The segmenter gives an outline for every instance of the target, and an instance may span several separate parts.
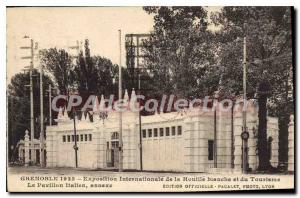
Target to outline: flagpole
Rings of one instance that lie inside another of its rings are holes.
[[[122,132],[122,111],[120,111],[119,114],[119,172],[122,172],[123,170],[123,149]],[[122,51],[121,44],[121,30],[119,30],[119,86],[119,100],[121,103],[122,99],[122,74],[121,63],[122,65],[121,56],[121,49]]]
[[[242,171],[244,174],[247,173],[248,165],[248,142],[249,134],[247,130],[246,116],[247,116],[247,93],[246,85],[247,75],[247,57],[246,59],[247,54],[246,49],[247,51],[246,44],[246,37],[244,37],[243,44],[243,99],[244,104],[242,118],[243,116],[243,124],[241,138],[242,136]]]

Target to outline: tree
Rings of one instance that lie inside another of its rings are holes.
[[[99,97],[102,93],[105,97],[107,97],[112,94],[117,94],[118,87],[116,82],[118,78],[118,65],[112,63],[109,59],[99,56],[94,56],[95,65],[97,72],[97,87],[96,92]],[[125,80],[127,79],[129,78],[125,78]]]
[[[129,81],[131,89],[132,88],[138,88],[136,83],[137,79],[135,78],[139,78],[135,75],[137,73],[137,69],[135,65],[136,64],[135,61],[136,47],[134,42],[134,38],[131,34],[131,36],[125,37],[126,58],[126,64],[128,72]]]
[[[73,86],[73,81],[74,81],[72,73],[74,68],[74,66],[72,63],[72,58],[64,49],[50,48],[51,49],[43,50],[42,53],[41,64],[47,69],[54,78],[58,88],[61,94],[66,94],[67,96],[70,90]]]
[[[95,61],[93,59],[90,54],[89,41],[85,39],[84,49],[84,53],[82,50],[79,54],[74,70],[74,75],[75,83],[77,83],[77,86],[78,92],[82,94],[83,92],[88,93],[94,93],[96,92],[97,84],[97,74],[95,65]]]
[[[114,84],[113,79],[115,79],[118,71],[118,66],[113,64],[109,59],[99,56],[91,56],[90,51],[89,45],[89,41],[85,39],[84,51],[85,52],[81,51],[78,57],[74,70],[74,79],[79,93],[84,94],[82,93],[89,94],[95,94],[99,95],[103,94],[108,97],[110,94],[115,94],[117,88]]]
[[[152,87],[154,95],[170,94],[174,94],[179,97],[194,98],[206,95],[211,93],[213,89],[205,89],[200,83],[207,82],[207,79],[203,79],[206,73],[209,73],[209,67],[214,64],[215,59],[212,48],[213,46],[209,41],[213,39],[213,35],[207,28],[207,12],[201,7],[144,7],[145,11],[150,14],[154,14],[154,29],[149,40],[144,43],[147,47],[145,51],[146,57],[146,68],[148,69],[153,73],[155,81]],[[216,83],[215,79],[210,81],[214,83]],[[212,84],[210,88],[215,88]]]
[[[267,122],[266,118],[267,112],[267,96],[271,105],[268,110],[273,110],[280,120],[284,120],[285,123],[289,122],[287,118],[293,112],[285,110],[283,111],[278,108],[284,105],[290,106],[292,101],[289,99],[277,101],[280,98],[288,96],[282,93],[289,92],[292,83],[288,84],[284,83],[288,77],[293,65],[292,60],[291,9],[287,7],[224,7],[220,13],[213,16],[212,18],[215,24],[221,26],[221,29],[216,36],[219,53],[220,63],[224,69],[222,74],[223,84],[226,89],[232,92],[241,93],[242,87],[242,38],[246,35],[247,41],[248,79],[247,93],[248,97],[254,97],[257,92],[258,96],[259,116],[258,140],[259,170],[265,171],[270,168],[269,159],[266,158],[268,150],[267,145]],[[284,133],[286,137],[287,125],[286,123],[284,127],[280,127],[280,135],[281,137]],[[280,147],[289,144],[284,139],[280,139]]]
[[[25,130],[30,130],[30,92],[28,86],[26,89],[25,85],[29,84],[29,73],[19,73],[13,76],[7,90],[8,116],[8,143],[9,149],[11,145],[15,146],[20,139],[24,138]],[[33,75],[37,77],[33,77],[33,88],[34,98],[33,96],[34,104],[34,124],[35,132],[34,137],[38,139],[40,132],[40,100],[39,73],[37,70],[33,70]],[[44,93],[44,116],[46,120],[43,122],[48,123],[49,121],[49,105],[47,96]],[[49,84],[53,85],[53,83],[47,75],[43,75],[43,92],[46,93]]]

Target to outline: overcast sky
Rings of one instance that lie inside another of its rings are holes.
[[[25,8],[7,8],[7,79],[10,80],[13,75],[22,71],[23,67],[29,65],[28,60],[21,60],[21,56],[29,55],[30,51],[20,49],[21,46],[29,46],[29,39],[23,39],[24,35],[27,35],[34,39],[34,41],[39,43],[39,49],[54,47],[61,48],[65,48],[76,44],[76,40],[81,41],[88,38],[90,41],[91,55],[100,55],[109,59],[114,63],[119,63],[119,57],[118,30],[122,29],[122,53],[123,65],[125,65],[124,35],[130,33],[148,33],[152,30],[153,24],[153,16],[148,14],[140,7],[74,7],[67,8],[61,7],[53,8],[46,7],[40,8],[29,7]],[[208,12],[219,10],[219,7],[208,7]]]

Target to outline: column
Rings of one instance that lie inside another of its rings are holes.
[[[106,149],[105,132],[105,126],[104,122],[106,121],[100,121],[99,124],[100,126],[97,130],[95,134],[96,136],[96,141],[95,139],[97,146],[96,144],[97,162],[97,168],[101,169],[106,167]]]
[[[253,170],[252,171],[256,170],[258,166],[258,162],[257,145],[257,133],[258,127],[257,129],[258,123],[258,119],[257,114],[256,112],[252,113],[251,112],[247,114],[247,126],[249,134],[248,145],[248,160],[249,168]]]
[[[219,169],[230,168],[231,166],[231,109],[227,110],[223,109],[221,109],[220,104],[219,104],[217,112],[217,168]]]
[[[193,150],[194,151],[192,147],[194,146],[193,143],[194,143],[193,138],[194,138],[193,134],[194,124],[192,120],[192,117],[187,117],[184,121],[184,123],[182,137],[184,141],[183,145],[184,147],[184,162],[185,162],[184,166],[184,170],[187,172],[194,172],[194,160],[193,156],[194,154]]]
[[[46,139],[47,157],[47,167],[57,167],[58,165],[58,146],[57,141],[58,141],[57,137],[57,133],[55,131],[51,131],[49,128],[46,134]]]
[[[32,164],[35,164],[36,162],[36,152],[34,143],[34,139],[29,143],[31,143],[30,147],[31,153],[31,160],[30,160]]]
[[[240,110],[236,110],[234,116],[234,169],[239,172],[242,171],[242,166],[241,168],[242,162],[242,141],[241,137],[243,121],[242,118],[242,114]]]
[[[29,164],[29,131],[27,130],[25,131],[24,142],[25,156],[24,155],[25,159],[25,166],[28,166]]]
[[[199,151],[198,166],[198,172],[206,172],[208,167],[208,143],[207,132],[205,129],[205,125],[207,122],[201,120],[198,115],[198,122],[196,123],[199,140],[197,146]]]

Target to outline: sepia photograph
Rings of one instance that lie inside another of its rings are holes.
[[[278,191],[295,192],[295,75],[295,9],[290,6],[200,6],[170,6],[58,7],[46,7],[6,6],[6,13],[6,186],[7,192],[240,192],[248,191],[269,192]]]

